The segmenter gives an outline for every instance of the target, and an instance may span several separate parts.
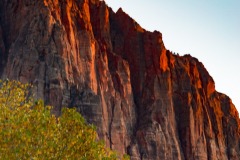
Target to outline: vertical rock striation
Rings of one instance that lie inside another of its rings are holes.
[[[188,160],[225,159],[238,160],[240,156],[240,124],[238,113],[229,97],[216,91],[213,80],[201,62],[189,55],[181,56],[173,54],[165,48],[160,31],[149,32],[142,28],[120,8],[115,14],[103,1],[93,0],[1,0],[0,5],[0,74],[1,78],[15,79],[33,84],[36,97],[44,99],[47,103],[55,106],[54,113],[59,115],[62,106],[76,107],[85,117],[89,123],[93,123],[97,126],[99,137],[104,140],[109,147],[116,150],[122,154],[128,153],[133,160],[144,159],[171,159]]]

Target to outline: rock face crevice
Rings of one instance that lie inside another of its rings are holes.
[[[0,4],[0,78],[15,79],[33,84],[35,96],[43,99],[49,104],[55,106],[53,113],[59,115],[62,107],[76,107],[84,116],[88,122],[97,125],[99,138],[105,141],[106,145],[122,154],[127,153],[134,159],[184,159],[189,160],[196,159],[200,160],[211,159],[227,159],[238,160],[240,156],[240,123],[237,111],[232,103],[230,98],[223,94],[216,91],[213,80],[201,62],[189,55],[181,56],[175,55],[165,48],[162,38],[162,34],[158,31],[150,32],[144,29],[120,8],[115,14],[103,1],[93,0],[16,0],[8,1],[2,0]]]

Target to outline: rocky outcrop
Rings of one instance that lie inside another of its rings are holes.
[[[91,0],[17,0],[6,1],[2,0],[0,5],[0,74],[2,78],[15,79],[33,84],[36,97],[44,99],[47,103],[55,106],[53,113],[59,114],[62,106],[76,107],[85,117],[89,123],[93,123],[97,126],[99,137],[104,140],[109,147],[116,150],[122,154],[127,153],[134,159],[184,159],[189,160],[196,159],[200,160],[211,159],[227,159],[238,160],[240,156],[240,124],[238,113],[229,97],[216,91],[213,80],[201,62],[189,55],[181,56],[175,55],[165,48],[160,31],[148,32],[140,26],[121,9],[114,13],[103,1]]]

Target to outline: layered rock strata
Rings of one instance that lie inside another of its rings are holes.
[[[156,31],[150,32],[144,29],[121,9],[115,13],[102,1],[89,0],[0,0],[0,74],[1,78],[15,79],[33,84],[35,96],[43,99],[49,104],[55,106],[53,113],[59,115],[63,106],[76,107],[82,113],[89,123],[95,124],[98,129],[99,138],[103,139],[109,147],[116,150],[121,154],[128,153],[133,160],[144,159],[150,159],[154,160],[161,159],[188,160],[225,159],[238,160],[240,156],[240,123],[237,111],[232,103],[230,98],[223,94],[216,91],[213,80],[201,62],[189,55],[181,56],[175,55],[165,48],[161,33]]]

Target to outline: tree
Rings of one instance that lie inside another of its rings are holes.
[[[23,84],[17,81],[0,80],[0,155],[0,159],[80,159],[84,160],[91,159],[91,160],[98,159],[117,159],[117,154],[111,150],[107,149],[102,141],[97,141],[97,134],[93,125],[88,125],[80,114],[74,109],[64,108],[60,117],[51,114],[51,106],[45,106],[42,100],[35,101],[31,95],[31,86],[28,84]]]

